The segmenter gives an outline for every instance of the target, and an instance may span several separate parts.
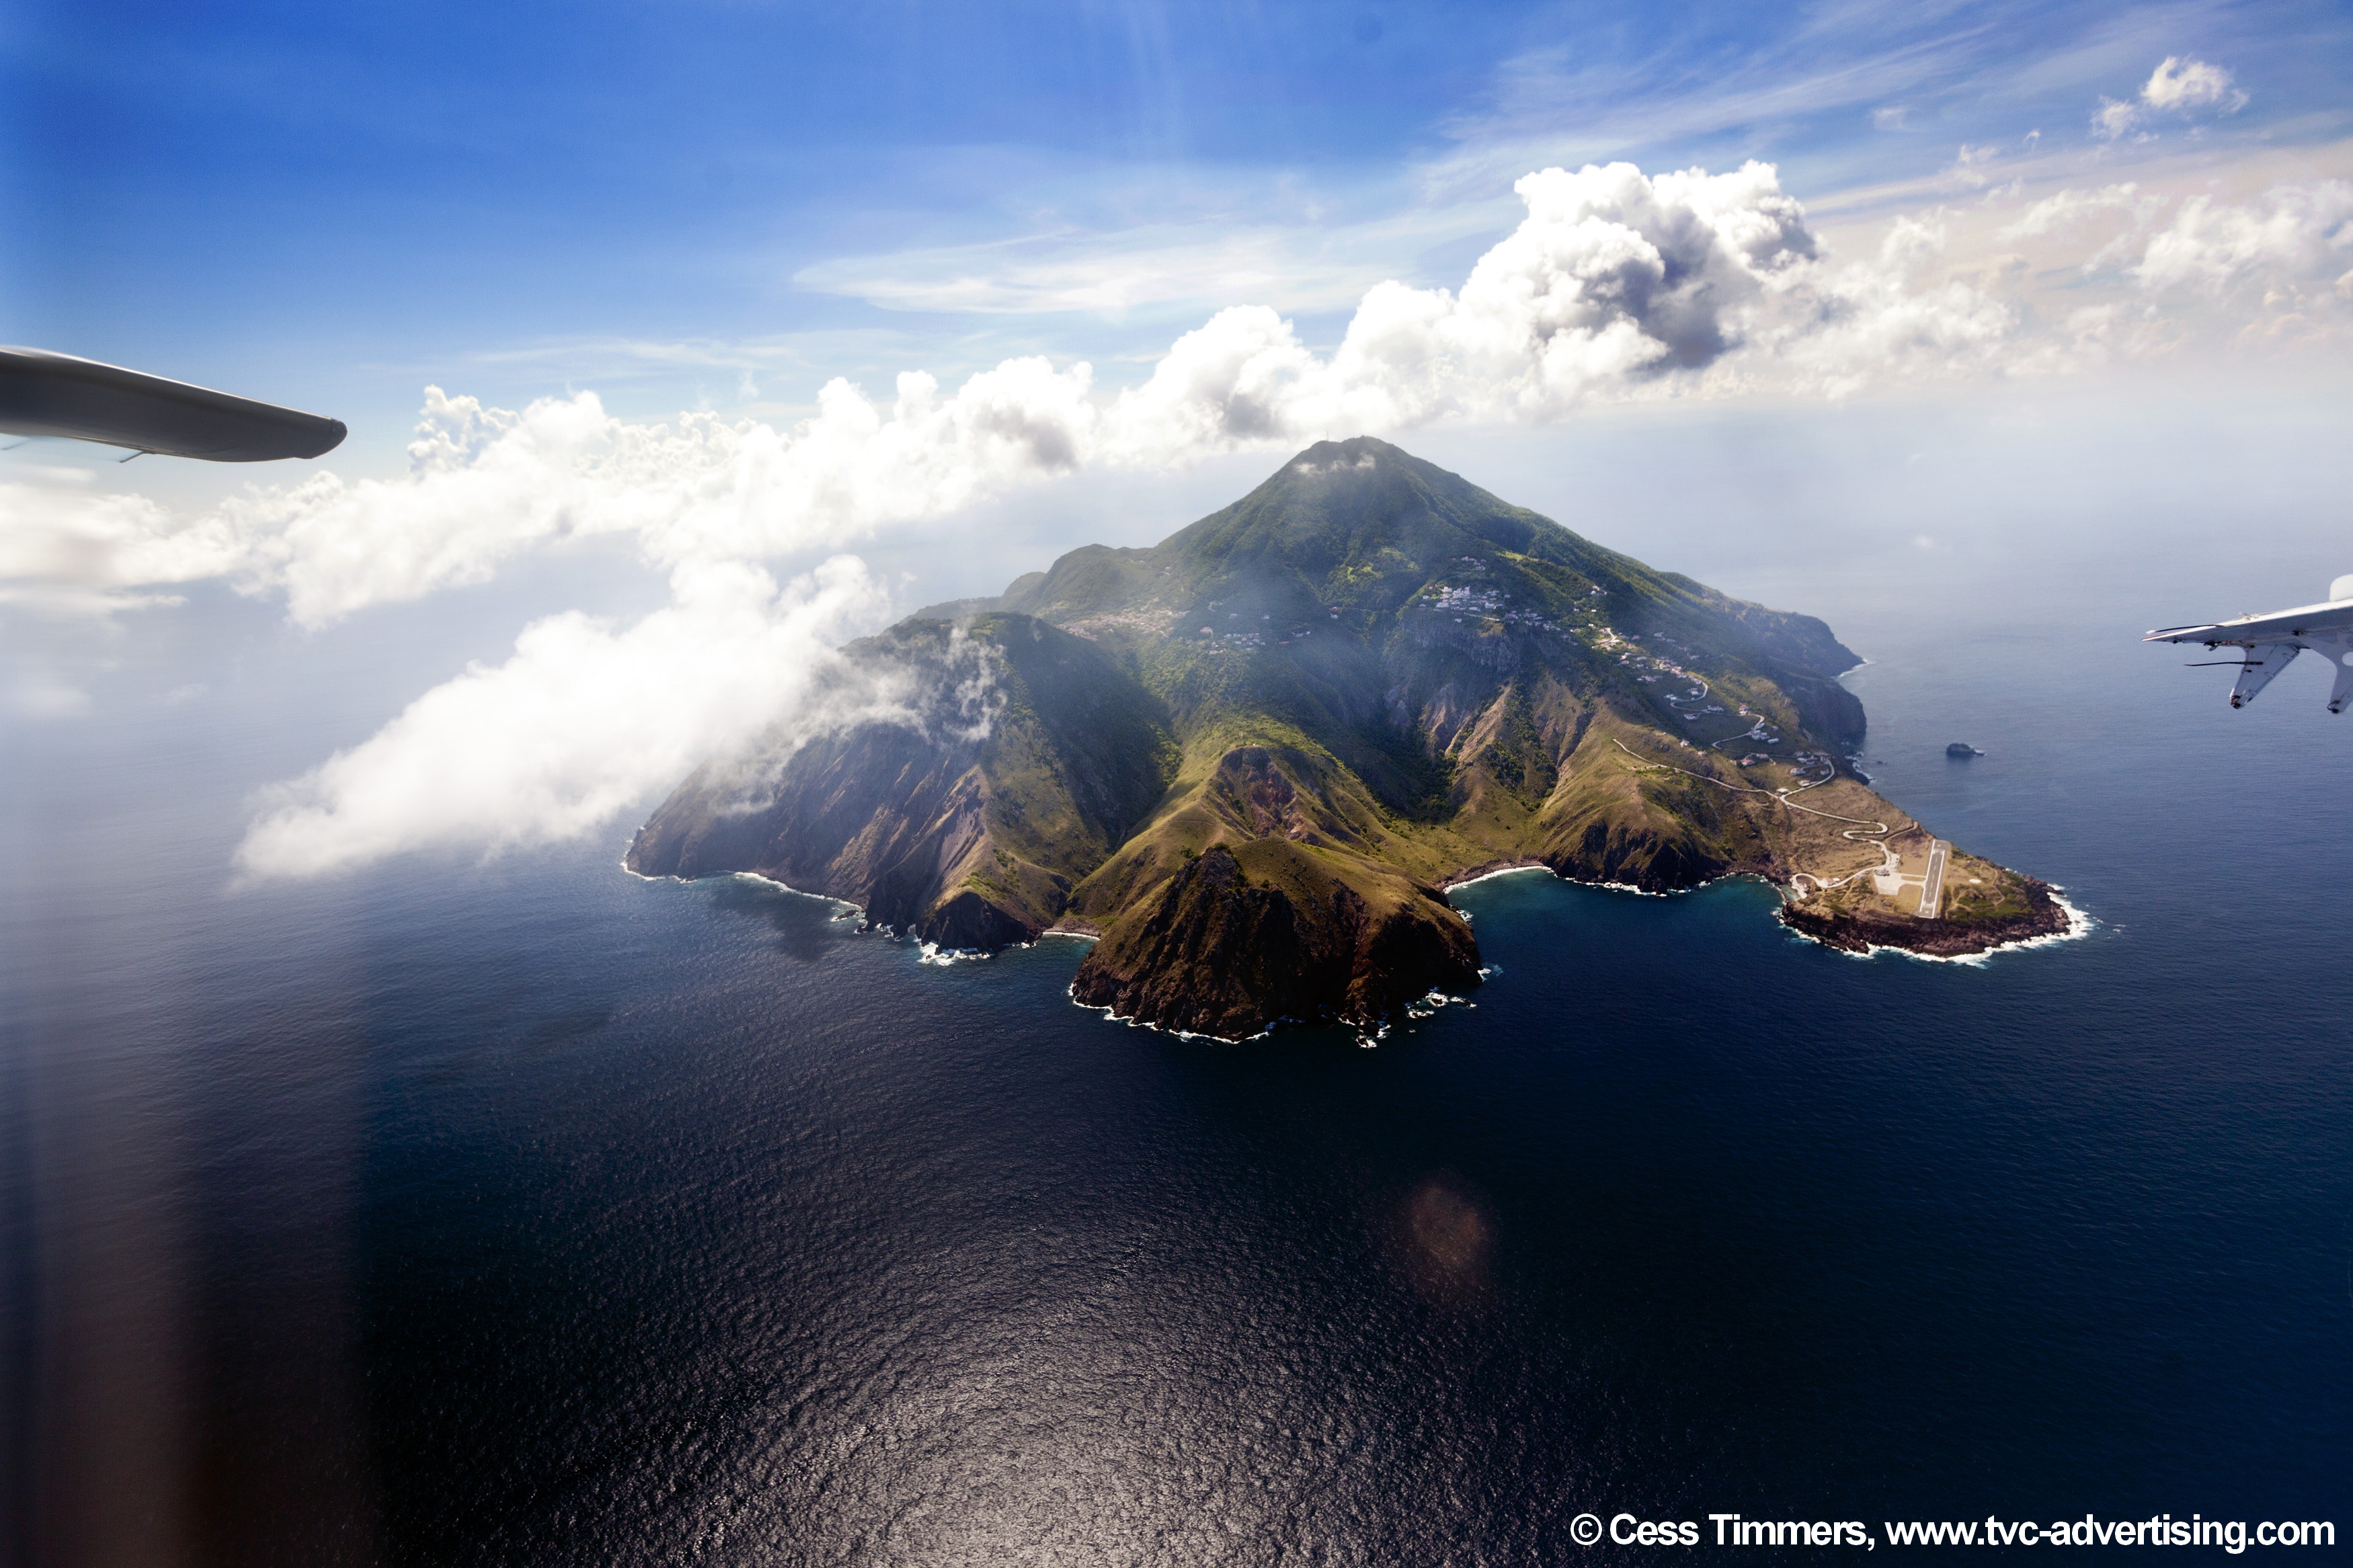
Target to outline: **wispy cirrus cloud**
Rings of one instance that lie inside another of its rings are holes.
[[[2136,182],[2121,182],[2088,191],[2067,187],[2034,203],[2019,217],[1997,231],[2003,239],[2040,237],[2058,232],[2095,215],[2126,214],[2146,224],[2163,206],[2165,198],[2143,190]]]
[[[1488,104],[1449,119],[1443,128],[1454,148],[1423,165],[1424,192],[1439,197],[1493,184],[1510,170],[1538,162],[1611,158],[1711,140],[1745,127],[1803,121],[1833,114],[1849,119],[1932,85],[1965,68],[1987,30],[1977,25],[1828,60],[1803,38],[1758,51],[1714,69],[1671,52],[1641,61],[1584,59],[1567,47],[1534,50],[1504,64]],[[1909,111],[1898,109],[1881,128],[1901,127]]]
[[[1309,220],[1285,225],[1153,224],[1104,232],[1068,225],[983,242],[832,258],[802,268],[792,279],[798,289],[860,299],[886,310],[983,314],[1122,314],[1149,307],[1255,299],[1302,312],[1344,310],[1390,272],[1400,251],[1493,228],[1485,213],[1459,209],[1350,223]]]

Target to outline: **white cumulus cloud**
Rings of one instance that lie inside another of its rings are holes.
[[[1593,400],[1639,395],[1679,372],[1703,371],[1741,347],[1776,295],[1801,289],[1817,278],[1818,241],[1770,165],[1753,163],[1725,175],[1690,171],[1647,176],[1630,163],[1540,171],[1516,183],[1529,215],[1513,233],[1482,257],[1459,291],[1387,281],[1366,292],[1335,353],[1315,356],[1275,312],[1256,307],[1229,309],[1178,342],[1143,386],[1119,399],[1108,425],[1113,444],[1124,454],[1168,454],[1198,444],[1399,430],[1442,418],[1538,419],[1559,417]]]
[[[2091,118],[2094,137],[2110,142],[2137,132],[2160,115],[2186,116],[2203,110],[2224,115],[2238,112],[2249,100],[2248,95],[2235,86],[2230,72],[2211,63],[2169,55],[2158,66],[2133,101],[2104,98]]]
[[[1850,397],[1875,380],[1942,376],[1966,370],[1995,371],[2001,368],[2019,325],[2014,310],[1972,283],[1950,278],[1940,282],[1922,277],[1937,269],[1947,247],[1947,231],[1940,221],[1903,217],[1893,224],[1875,259],[1850,267],[1789,305],[1775,327],[1777,356],[1810,387],[1832,397]]]
[[[2353,184],[2334,180],[2276,187],[2253,203],[2233,205],[2200,195],[2184,203],[2169,223],[2151,236],[2141,261],[2128,271],[2134,279],[2151,290],[2187,287],[2217,295],[2247,281],[2267,289],[2337,288],[2353,260]]]
[[[246,549],[248,577],[285,590],[295,620],[317,626],[372,604],[417,597],[443,586],[487,580],[507,557],[565,536],[633,533],[649,562],[663,568],[697,560],[754,559],[839,545],[890,522],[940,514],[984,495],[1007,477],[1072,467],[1092,411],[1087,364],[1058,372],[1040,357],[1009,360],[944,397],[929,374],[903,374],[887,408],[839,378],[819,391],[818,415],[789,434],[760,422],[688,413],[665,425],[633,425],[607,416],[594,393],[542,400],[515,414],[431,389],[405,479],[346,484],[327,473],[292,489],[262,491],[224,508],[221,520]]]
[[[405,478],[350,482],[323,471],[293,487],[257,487],[194,521],[176,521],[145,497],[90,495],[72,483],[1,487],[11,526],[0,535],[0,579],[109,588],[227,577],[250,592],[281,591],[296,624],[318,627],[373,605],[411,600],[442,588],[487,581],[512,557],[571,538],[632,534],[649,564],[664,569],[696,561],[754,560],[839,546],[889,523],[948,512],[1012,481],[1075,467],[1096,416],[1086,363],[1058,371],[1041,357],[1009,360],[944,396],[934,378],[919,373],[900,375],[894,402],[880,407],[844,380],[821,389],[818,415],[793,431],[691,412],[665,424],[636,425],[608,416],[593,391],[503,411],[430,386]]]
[[[2248,101],[2247,95],[2235,88],[2229,71],[2202,61],[2168,57],[2160,63],[2142,89],[2141,100],[2152,108],[2169,111],[2215,106],[2224,112],[2234,112]]]

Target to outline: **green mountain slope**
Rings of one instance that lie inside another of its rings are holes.
[[[893,684],[922,693],[914,721],[858,723],[820,735],[787,755],[716,761],[697,771],[649,820],[632,844],[628,864],[643,874],[692,877],[744,869],[860,904],[874,923],[914,931],[947,947],[991,947],[1032,937],[1065,910],[1072,889],[1125,839],[1128,827],[1163,796],[1178,752],[1163,705],[1099,647],[1029,617],[983,616],[966,628],[915,620],[850,647],[855,665],[902,677]],[[979,701],[955,700],[985,672],[987,684]]]
[[[628,863],[648,876],[748,869],[862,904],[870,919],[949,946],[992,947],[1061,925],[1102,935],[1073,987],[1079,1000],[1169,1026],[1237,1037],[1284,1016],[1373,1020],[1430,988],[1475,983],[1476,942],[1437,888],[1482,868],[1538,862],[1564,875],[1661,891],[1752,871],[1801,892],[1793,922],[1829,940],[1968,952],[2062,919],[2039,883],[1964,856],[1951,858],[1955,893],[1925,921],[1868,873],[1927,858],[1927,836],[1838,761],[1862,735],[1863,711],[1834,677],[1859,661],[1820,620],[1749,605],[1606,549],[1383,442],[1363,439],[1314,446],[1240,500],[1148,549],[1081,548],[991,599],[934,606],[851,652],[926,694],[916,721],[855,723],[800,747],[697,772],[638,836]],[[978,667],[989,670],[986,713],[968,711]]]

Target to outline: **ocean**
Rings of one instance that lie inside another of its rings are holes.
[[[0,1109],[7,1559],[31,1563],[1493,1563],[1628,1560],[1656,1549],[1579,1544],[1577,1519],[1862,1521],[2076,1519],[2328,1520],[2353,1532],[2353,967],[2347,963],[2347,747],[2318,673],[2296,668],[2242,713],[2223,702],[2228,675],[2134,640],[2146,626],[2303,601],[2345,563],[2195,559],[2200,498],[2064,535],[2027,506],[1955,549],[1938,521],[1825,527],[1814,550],[1576,524],[1651,562],[1825,618],[1858,651],[1874,784],[1947,838],[2056,883],[2093,921],[2084,937],[1966,964],[1837,954],[1783,931],[1755,881],[1651,899],[1514,874],[1461,890],[1493,978],[1369,1048],[1345,1030],[1292,1030],[1239,1047],[1126,1027],[1069,1003],[1074,941],[939,967],[817,900],[747,879],[654,884],[618,869],[628,822],[589,842],[493,858],[411,858],[319,884],[234,889],[226,870],[253,790],[364,734],[414,686],[378,668],[414,620],[309,657],[257,606],[199,595],[173,631],[139,628],[89,716],[11,728]]]

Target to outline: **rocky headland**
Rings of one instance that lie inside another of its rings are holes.
[[[1785,901],[1778,916],[1791,929],[1842,951],[1864,953],[1879,948],[1897,949],[1932,957],[1967,957],[1999,947],[2067,934],[2073,922],[2047,883],[2020,876],[2009,908],[1979,910],[1963,902],[1945,916],[1925,920],[1885,906],[1819,900]]]

